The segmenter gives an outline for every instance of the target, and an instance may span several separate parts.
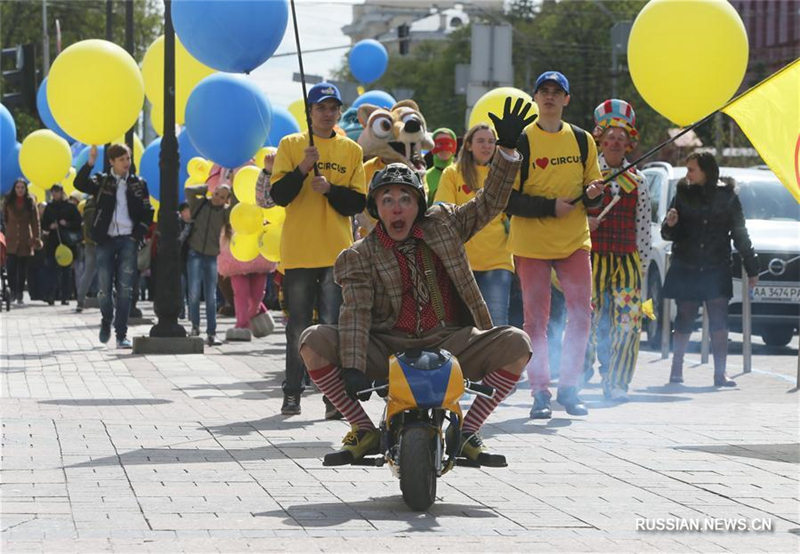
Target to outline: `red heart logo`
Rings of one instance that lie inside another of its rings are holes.
[[[462,184],[462,191],[466,194],[470,194],[472,191],[470,187],[468,185],[464,184],[463,186]]]
[[[548,158],[544,157],[545,158],[539,158],[535,160],[536,165],[543,169],[546,168],[549,162]]]

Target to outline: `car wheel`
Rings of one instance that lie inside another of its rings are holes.
[[[662,310],[663,301],[662,294],[662,286],[659,271],[653,266],[648,273],[647,284],[648,295],[653,300],[653,311],[657,319],[653,320],[646,318],[645,329],[647,337],[646,344],[650,349],[656,350],[660,350],[661,344]]]
[[[794,334],[794,330],[792,326],[785,326],[772,325],[764,328],[762,332],[761,336],[766,345],[780,347],[788,345]]]

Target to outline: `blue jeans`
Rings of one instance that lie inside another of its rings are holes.
[[[187,265],[189,300],[189,316],[193,328],[199,328],[200,320],[200,304],[201,290],[205,300],[207,324],[207,335],[214,335],[216,331],[216,316],[217,304],[216,299],[217,277],[217,256],[202,254],[189,248],[187,259]]]
[[[102,317],[102,325],[109,325],[113,322],[117,339],[123,339],[127,336],[128,318],[131,304],[132,290],[134,278],[137,271],[137,242],[129,235],[123,236],[111,237],[103,243],[96,246],[96,260],[99,289],[98,296]],[[116,290],[116,298],[112,300],[112,284]],[[116,304],[116,317],[113,311]]]
[[[512,272],[504,269],[496,269],[487,271],[475,271],[473,272],[479,288],[487,306],[495,326],[508,325],[509,319],[509,311],[511,287],[513,274]]]
[[[299,268],[286,270],[282,285],[285,305],[288,315],[286,330],[287,345],[286,350],[286,369],[283,390],[285,394],[296,394],[302,392],[305,369],[304,363],[299,353],[299,339],[302,332],[311,325],[314,308],[318,309],[320,324],[337,324],[342,301],[341,288],[333,281],[333,267],[323,267],[321,268]]]

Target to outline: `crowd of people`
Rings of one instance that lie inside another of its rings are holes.
[[[491,385],[497,393],[491,398],[476,397],[463,421],[462,454],[472,459],[491,457],[478,434],[483,423],[524,374],[531,385],[531,419],[551,418],[551,381],[557,377],[556,399],[571,416],[589,414],[579,394],[598,366],[605,398],[625,402],[636,365],[643,317],[643,290],[650,253],[650,202],[643,176],[627,159],[639,139],[633,106],[619,98],[602,101],[594,111],[595,128],[588,132],[563,120],[571,95],[569,80],[557,70],[540,74],[532,91],[538,114],[528,102],[507,100],[502,113],[469,128],[461,140],[448,128],[435,130],[427,173],[407,164],[363,158],[361,146],[337,131],[343,101],[334,84],[318,83],[308,92],[309,131],[283,137],[275,153],[266,156],[256,187],[256,201],[262,208],[285,207],[279,264],[262,258],[243,263],[231,255],[232,170],[220,169],[213,183],[187,188],[178,214],[183,257],[182,294],[191,335],[201,335],[200,303],[205,302],[207,344],[217,346],[217,301],[237,318],[227,340],[249,340],[270,333],[274,325],[264,302],[279,286],[286,319],[286,348],[282,414],[299,415],[303,391],[312,381],[323,394],[326,419],[344,418],[353,426],[340,453],[344,460],[357,459],[378,449],[379,435],[359,402],[359,393],[387,375],[390,353],[411,348],[444,348],[457,356],[466,377]],[[130,348],[127,322],[153,259],[142,265],[141,248],[156,249],[157,235],[146,183],[132,171],[130,150],[116,143],[107,148],[109,171],[90,175],[98,153],[94,146],[75,178],[76,193],[67,197],[59,184],[51,186],[49,203],[37,203],[19,178],[2,204],[13,301],[22,305],[26,278],[30,299],[65,304],[76,298],[76,311],[84,310],[87,296],[96,292],[101,312],[100,343],[109,342],[113,325],[117,348]],[[663,292],[678,305],[670,383],[682,383],[682,363],[699,305],[704,301],[709,309],[716,387],[735,386],[725,373],[727,346],[727,303],[732,294],[730,262],[731,236],[754,286],[758,270],[737,197],[730,183],[722,183],[714,156],[699,153],[687,159],[687,172],[660,230],[664,239],[674,241],[673,258]],[[74,262],[57,257],[63,245],[74,255]],[[368,222],[360,240],[356,219]]]

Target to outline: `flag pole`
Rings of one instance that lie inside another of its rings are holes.
[[[313,132],[308,103],[307,90],[303,63],[298,26],[294,0],[290,0],[297,54],[298,58],[299,68],[303,99],[304,112],[309,135],[309,143],[312,148],[314,145]],[[314,170],[315,176],[319,176],[319,170],[315,163]]]
[[[676,140],[683,135],[705,123],[715,115],[754,90],[768,81],[800,62],[800,57],[764,79],[729,101],[723,106],[692,125],[681,130],[681,132],[658,145],[635,160],[614,173],[603,181],[603,185],[614,180],[620,175]],[[572,202],[576,203],[580,198]]]

